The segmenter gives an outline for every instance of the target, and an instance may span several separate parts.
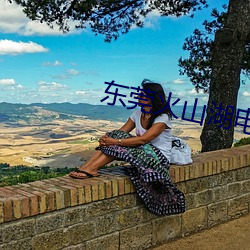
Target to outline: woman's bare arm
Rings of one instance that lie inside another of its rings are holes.
[[[135,124],[131,119],[130,117],[127,121],[119,130],[129,133],[130,132],[135,128]]]
[[[105,140],[100,142],[100,145],[103,146],[117,145],[134,147],[142,145],[147,143],[151,141],[161,134],[162,133],[164,129],[168,128],[166,124],[162,122],[155,123],[152,127],[141,136],[137,136],[129,138],[119,139],[121,140],[110,138],[112,137],[106,137]]]

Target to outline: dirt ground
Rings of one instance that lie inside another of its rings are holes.
[[[245,216],[214,227],[181,239],[173,241],[159,247],[153,248],[151,250],[250,250],[250,214]]]

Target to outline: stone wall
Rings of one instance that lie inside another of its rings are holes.
[[[49,250],[60,249],[68,250],[93,249],[130,249],[145,249],[165,243],[172,239],[185,236],[203,229],[211,227],[250,212],[250,145],[238,148],[234,148],[205,153],[194,156],[194,163],[186,166],[171,166],[170,171],[171,177],[181,191],[185,192],[187,207],[187,212],[178,215],[157,217],[146,210],[137,195],[128,177],[121,173],[121,169],[103,170],[100,177],[86,180],[78,180],[67,177],[56,178],[8,187],[0,188],[0,250],[25,249]]]

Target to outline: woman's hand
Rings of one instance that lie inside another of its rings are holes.
[[[104,136],[99,139],[99,145],[102,147],[108,146],[115,145],[117,144],[118,140],[107,136],[107,135]]]

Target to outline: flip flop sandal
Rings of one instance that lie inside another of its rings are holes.
[[[69,173],[69,176],[73,178],[80,179],[84,179],[96,177],[100,176],[100,174],[94,175],[91,174],[83,170],[78,169],[75,171],[74,172],[85,174],[85,176],[79,176],[73,175]]]

